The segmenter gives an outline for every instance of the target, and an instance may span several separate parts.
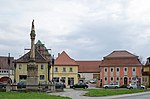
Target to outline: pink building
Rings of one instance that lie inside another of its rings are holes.
[[[105,84],[114,83],[118,83],[122,86],[123,85],[125,86],[130,83],[136,83],[141,82],[142,73],[141,69],[142,71],[142,65],[139,60],[137,56],[127,51],[123,50],[121,51],[114,51],[105,57],[104,58],[102,61],[102,64],[100,66],[100,73],[101,85]]]

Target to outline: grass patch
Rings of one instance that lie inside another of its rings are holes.
[[[20,92],[0,92],[0,99],[70,99],[72,98],[58,96],[50,95],[46,93],[31,92],[25,92],[27,93],[23,92],[18,93]]]
[[[127,89],[85,89],[85,91],[89,91],[84,95],[87,96],[94,97],[107,96],[119,95],[124,94],[128,94],[141,92],[150,91],[149,89],[145,90],[147,89],[144,90],[136,89],[129,90]]]

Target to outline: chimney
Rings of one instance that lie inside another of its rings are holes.
[[[58,58],[60,55],[60,53],[58,53]]]

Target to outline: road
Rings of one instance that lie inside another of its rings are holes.
[[[150,92],[136,93],[132,94],[128,94],[120,95],[112,96],[98,97],[91,97],[83,96],[86,92],[87,94],[87,91],[79,90],[68,89],[64,89],[64,92],[50,93],[51,95],[55,95],[60,96],[69,97],[73,99],[143,99],[141,98],[146,99],[150,99]]]

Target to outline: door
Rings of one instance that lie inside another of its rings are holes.
[[[124,85],[127,86],[128,78],[126,77],[124,77]]]

